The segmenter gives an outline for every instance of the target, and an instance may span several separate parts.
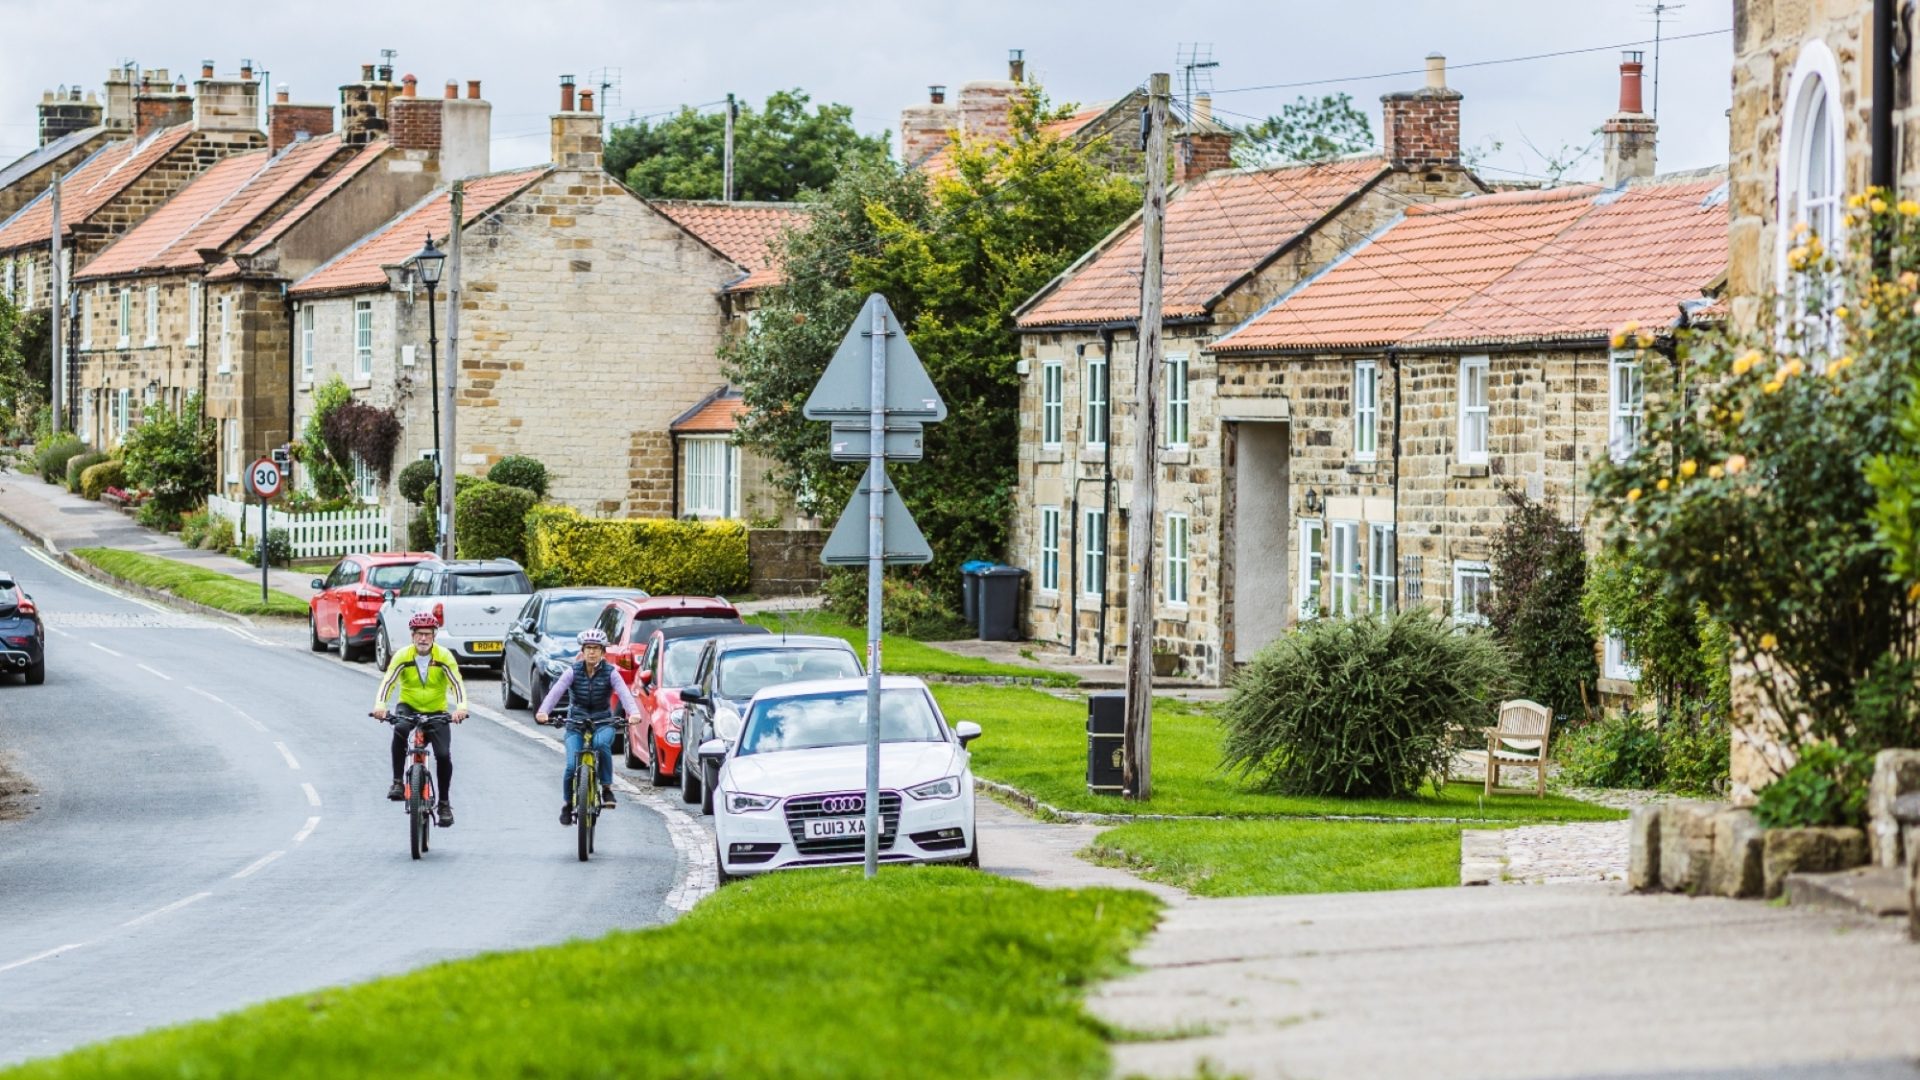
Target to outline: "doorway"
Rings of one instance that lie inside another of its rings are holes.
[[[1289,429],[1287,423],[1242,421],[1232,424],[1228,535],[1233,599],[1230,610],[1231,661],[1245,663],[1286,630],[1290,610],[1289,509]]]

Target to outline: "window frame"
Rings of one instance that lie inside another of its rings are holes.
[[[1168,353],[1163,364],[1165,371],[1164,447],[1171,450],[1186,449],[1190,443],[1190,362],[1188,353]]]
[[[1645,421],[1645,398],[1644,367],[1635,351],[1618,350],[1610,353],[1608,372],[1608,450],[1611,460],[1617,463],[1625,461],[1637,450]],[[1621,375],[1630,376],[1635,393],[1631,402],[1622,402]],[[1629,426],[1631,431],[1622,431]]]
[[[185,344],[189,346],[198,345],[200,340],[202,283],[196,279],[188,283],[188,309],[187,332]]]
[[[1365,593],[1365,576],[1360,545],[1360,520],[1338,519],[1329,522],[1329,541],[1327,561],[1330,568],[1331,610],[1338,617],[1351,617],[1362,612]],[[1343,565],[1349,558],[1350,562],[1343,571]]]
[[[1037,527],[1039,574],[1037,580],[1037,589],[1043,593],[1056,594],[1060,591],[1060,546],[1059,542],[1061,509],[1058,505],[1040,506]]]
[[[1080,587],[1082,597],[1097,600],[1104,596],[1107,583],[1107,561],[1106,510],[1096,507],[1083,508],[1081,548],[1082,572]]]
[[[93,290],[81,290],[80,297],[80,321],[81,337],[79,347],[80,351],[90,351],[92,347],[92,308]]]
[[[132,299],[132,290],[128,287],[121,287],[118,291],[118,309],[119,323],[117,341],[117,347],[123,349],[129,348],[131,343]]]
[[[3,289],[0,289],[9,303],[16,302],[16,261],[9,257],[4,262]]]
[[[1466,560],[1456,560],[1452,566],[1452,591],[1450,607],[1453,623],[1462,626],[1485,626],[1489,624],[1486,614],[1480,610],[1468,611],[1464,602],[1468,593],[1463,584],[1470,579],[1485,580],[1485,590],[1478,594],[1490,598],[1492,591],[1490,566],[1486,561]]]
[[[1458,366],[1456,393],[1458,422],[1456,452],[1459,463],[1469,465],[1484,465],[1488,463],[1490,446],[1490,359],[1488,355],[1462,356]],[[1477,374],[1478,403],[1474,394]]]
[[[312,303],[301,305],[300,311],[301,359],[302,381],[308,383],[312,383],[315,371],[316,310]]]
[[[1098,354],[1088,353],[1083,364],[1083,442],[1090,448],[1106,448],[1110,435],[1111,412],[1110,389],[1110,360],[1104,353]]]
[[[221,322],[220,355],[217,373],[226,374],[231,372],[232,348],[233,301],[232,295],[222,295],[220,299]]]
[[[240,442],[240,423],[238,419],[230,417],[225,422],[227,445],[227,472],[226,483],[239,483],[242,468],[242,448]]]
[[[354,300],[353,313],[354,357],[354,376],[356,380],[371,380],[373,369],[373,304],[371,299],[360,298]]]
[[[1365,571],[1368,613],[1384,616],[1398,609],[1398,573],[1396,532],[1394,524],[1371,522],[1367,524],[1367,541]]]
[[[1041,369],[1041,393],[1042,449],[1060,449],[1064,440],[1064,363],[1058,359],[1042,360]]]
[[[1190,554],[1191,520],[1187,513],[1169,513],[1164,516],[1163,536],[1164,564],[1163,594],[1168,607],[1187,608],[1190,598]]]
[[[1379,388],[1378,365],[1373,360],[1358,361],[1354,367],[1352,387],[1353,454],[1356,461],[1372,462],[1377,459],[1379,436]]]
[[[1641,670],[1633,660],[1624,640],[1617,634],[1608,633],[1604,636],[1602,648],[1603,658],[1603,676],[1612,680],[1638,682],[1641,677]]]
[[[1324,590],[1322,580],[1326,562],[1325,540],[1327,533],[1325,519],[1318,517],[1298,518],[1298,537],[1296,597],[1295,611],[1299,621],[1310,621],[1323,615]]]
[[[728,436],[681,436],[682,514],[709,520],[740,518],[739,449]],[[706,466],[715,469],[711,475],[706,470]]]
[[[144,322],[145,335],[143,344],[147,347],[157,346],[159,342],[159,286],[150,284],[145,291],[146,308]]]

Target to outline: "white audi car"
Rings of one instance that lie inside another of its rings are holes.
[[[750,702],[738,737],[731,745],[714,738],[698,747],[702,760],[719,763],[714,819],[720,880],[781,869],[861,863],[864,859],[867,682],[863,677],[791,683],[761,691]],[[914,677],[892,676],[882,678],[880,772],[881,862],[952,862],[978,866],[973,787],[967,745],[981,733],[977,724],[966,722],[950,727],[923,681]]]

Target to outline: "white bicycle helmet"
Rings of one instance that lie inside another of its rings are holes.
[[[596,628],[584,630],[579,634],[577,639],[579,646],[595,645],[605,649],[609,640],[604,632]]]

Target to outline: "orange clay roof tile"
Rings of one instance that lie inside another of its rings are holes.
[[[729,389],[707,400],[672,423],[669,429],[676,434],[731,433],[736,429],[739,417],[747,411],[747,407],[738,390]]]
[[[139,179],[144,173],[194,134],[192,126],[183,124],[154,132],[141,140],[121,140],[104,145],[64,179],[62,186],[61,227],[68,233],[76,223],[83,223]],[[30,203],[0,225],[0,252],[49,242],[52,235],[51,190]]]
[[[240,249],[242,255],[255,255],[275,242],[288,230],[309,215],[337,191],[363,172],[389,149],[390,144],[384,140],[376,140],[367,145],[293,207]],[[214,281],[238,276],[238,264],[230,258],[221,263],[208,277]]]
[[[654,200],[651,206],[749,272],[746,277],[730,286],[728,291],[748,291],[783,283],[784,275],[777,246],[787,231],[805,227],[809,212],[798,204]]]

